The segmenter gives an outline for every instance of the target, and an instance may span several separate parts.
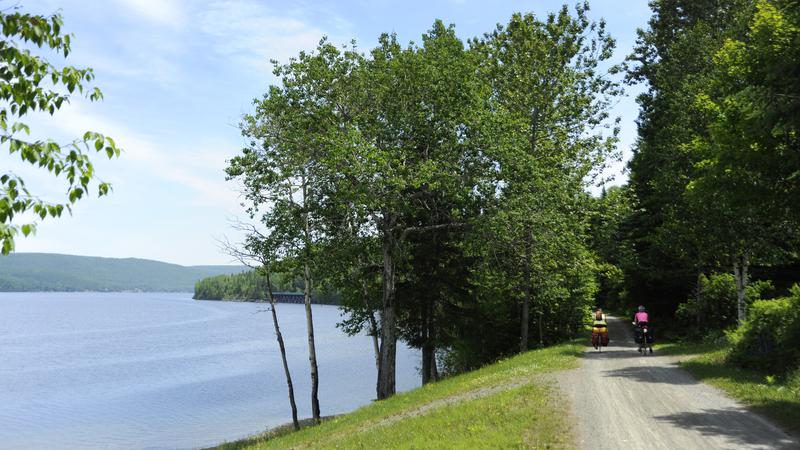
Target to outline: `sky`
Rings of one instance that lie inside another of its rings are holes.
[[[559,9],[564,1],[498,1],[446,0],[410,1],[360,0],[338,1],[194,0],[24,0],[19,3],[24,11],[49,15],[60,10],[66,31],[73,34],[73,51],[66,60],[53,53],[43,54],[56,66],[92,67],[105,99],[92,103],[77,97],[53,116],[25,116],[34,136],[67,142],[90,130],[110,135],[124,151],[120,158],[107,161],[98,154],[93,159],[99,179],[113,184],[111,196],[85,198],[77,203],[71,216],[40,222],[35,236],[17,239],[16,252],[46,252],[96,256],[147,258],[185,265],[235,263],[218,246],[221,239],[239,240],[241,236],[231,227],[231,220],[247,218],[234,182],[225,182],[224,169],[227,161],[245,145],[237,126],[242,116],[253,111],[252,102],[278,81],[272,74],[271,58],[284,62],[302,50],[311,51],[324,35],[337,45],[355,40],[363,51],[373,47],[382,32],[395,32],[401,42],[417,41],[437,18],[455,25],[457,34],[464,39],[479,36],[508,20],[514,11],[532,12],[540,16]],[[591,0],[590,18],[606,20],[610,34],[618,41],[614,60],[621,62],[634,46],[637,27],[645,27],[650,14],[646,0]],[[621,158],[606,173],[616,175],[612,185],[626,181],[623,169],[635,139],[637,108],[634,97],[641,88],[633,86],[615,106],[612,114],[621,117]],[[64,184],[48,173],[22,165],[4,151],[0,153],[0,166],[22,176],[30,190],[45,199],[64,199]]]

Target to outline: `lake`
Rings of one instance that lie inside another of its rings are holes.
[[[266,304],[201,301],[192,301],[190,293],[0,293],[0,448],[196,448],[233,440],[291,421],[286,385],[271,319]],[[369,403],[375,396],[376,371],[370,336],[349,337],[335,327],[341,316],[338,307],[317,305],[313,308],[320,380],[320,402],[322,415],[340,414]],[[310,383],[304,305],[278,304],[278,314],[287,349],[300,417],[310,417]],[[419,351],[398,345],[397,389],[406,390],[419,386]]]

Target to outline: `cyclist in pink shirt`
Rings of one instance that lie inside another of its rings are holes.
[[[648,328],[649,317],[644,306],[640,305],[633,318],[633,324],[636,328],[636,338],[638,343],[641,338],[642,344],[638,350],[639,352],[646,351],[648,347],[651,354],[654,352],[650,344],[652,336],[652,333],[645,335],[642,331],[643,328]]]
[[[638,311],[634,316],[634,320],[633,324],[638,326],[640,322],[645,324],[649,323],[648,322],[649,317],[644,306],[640,306],[638,307]]]

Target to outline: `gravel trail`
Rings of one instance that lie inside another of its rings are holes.
[[[610,344],[599,353],[589,346],[580,368],[560,374],[557,382],[571,403],[576,425],[576,437],[579,448],[608,449],[800,449],[800,443],[758,415],[751,412],[716,388],[699,382],[677,365],[678,357],[659,356],[657,343],[654,348],[655,354],[644,356],[637,352],[632,336],[631,322],[609,317]]]

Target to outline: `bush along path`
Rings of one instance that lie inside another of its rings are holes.
[[[655,449],[697,449],[730,448],[780,449],[800,448],[800,443],[766,420],[725,395],[718,389],[700,382],[678,366],[680,357],[660,355],[656,343],[654,355],[643,355],[637,352],[632,335],[632,326],[629,321],[609,317],[610,344],[599,354],[590,347],[584,355],[580,368],[568,371],[558,377],[559,385],[571,401],[576,429],[576,443],[579,448],[628,449],[642,448]]]

